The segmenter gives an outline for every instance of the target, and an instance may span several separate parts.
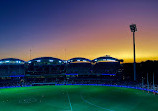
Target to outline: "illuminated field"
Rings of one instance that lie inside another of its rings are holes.
[[[113,87],[97,86],[35,86],[33,87],[12,88],[4,89],[0,89],[0,111],[157,111],[158,109],[158,96],[151,93],[148,94],[147,92],[139,90],[126,88]]]

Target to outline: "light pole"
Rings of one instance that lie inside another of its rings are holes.
[[[154,72],[153,75],[153,90],[155,90],[154,78]]]
[[[136,24],[131,24],[130,27],[131,32],[133,32],[133,43],[134,57],[134,81],[136,81],[136,63],[135,50],[135,31],[137,31]]]

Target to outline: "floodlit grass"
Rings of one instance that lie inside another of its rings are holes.
[[[72,111],[125,111],[158,111],[158,95],[154,95],[151,93],[148,94],[146,91],[144,91],[133,89],[116,87],[94,86],[35,86],[33,87],[9,88],[5,89],[0,89],[0,111]]]

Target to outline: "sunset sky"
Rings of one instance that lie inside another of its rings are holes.
[[[69,59],[73,57],[84,57],[90,59],[94,59],[101,56],[109,55],[116,58],[120,59],[124,59],[124,62],[133,62],[133,43],[132,34],[130,30],[129,25],[133,23],[137,24],[136,41],[136,61],[139,62],[147,60],[158,60],[158,0],[0,0],[0,58],[9,58],[7,57],[17,58],[28,61],[30,58],[30,49],[32,50],[31,59],[38,57],[49,56],[58,58],[63,59]]]

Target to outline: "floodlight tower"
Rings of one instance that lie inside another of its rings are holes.
[[[134,81],[136,81],[136,64],[135,51],[135,31],[137,31],[136,24],[131,24],[130,27],[131,32],[133,32],[133,43],[134,57]]]

